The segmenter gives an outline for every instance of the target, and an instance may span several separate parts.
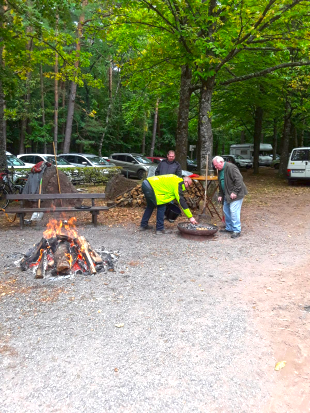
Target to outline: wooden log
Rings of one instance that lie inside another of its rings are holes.
[[[86,237],[80,236],[81,237],[77,238],[77,241],[79,245],[87,263],[89,267],[89,269],[91,273],[92,274],[96,273],[96,270],[93,262],[88,250],[88,244],[85,238]]]
[[[36,272],[35,279],[43,279],[45,275],[47,266],[47,252],[45,249],[42,254],[41,259],[37,268]]]
[[[26,271],[31,263],[36,263],[39,258],[41,253],[41,249],[45,249],[47,245],[47,240],[44,238],[42,238],[39,243],[38,243],[25,254],[23,259],[21,260],[20,265],[22,271]]]
[[[57,272],[57,273],[61,273],[69,271],[71,268],[72,263],[69,258],[70,252],[70,244],[67,242],[60,242],[56,251],[54,255],[55,265]]]

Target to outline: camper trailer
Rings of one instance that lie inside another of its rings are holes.
[[[233,155],[240,155],[244,157],[245,158],[250,159],[254,162],[254,144],[250,144],[246,143],[247,144],[239,144],[231,145],[230,150],[230,154]],[[262,166],[270,166],[273,158],[272,157],[272,151],[273,149],[271,144],[260,144],[259,159],[259,165]]]

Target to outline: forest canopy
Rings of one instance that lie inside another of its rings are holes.
[[[289,152],[293,147],[310,145],[309,124],[309,45],[310,37],[309,0],[218,1],[214,0],[122,0],[116,1],[0,0],[0,168],[6,168],[5,150],[18,154],[30,152],[51,153],[54,145],[58,153],[78,151],[108,156],[113,152],[131,151],[153,156],[164,156],[169,149],[175,149],[177,157],[185,170],[190,145],[197,145],[192,156],[197,157],[199,168],[204,168],[206,156],[228,153],[231,143],[254,143],[255,167],[258,171],[258,152],[260,143],[272,143],[275,153],[281,154],[280,172],[284,173]]]

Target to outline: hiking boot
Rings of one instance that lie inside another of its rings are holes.
[[[236,238],[240,237],[241,233],[239,232],[233,232],[231,236],[231,238]]]
[[[149,225],[148,225],[145,227],[140,226],[139,228],[139,231],[144,231],[148,230],[153,229],[153,226]]]
[[[173,232],[170,230],[158,230],[154,233],[157,235],[161,235],[170,234]]]
[[[232,235],[233,231],[228,230],[224,229],[222,229],[218,231],[221,233],[231,233]]]

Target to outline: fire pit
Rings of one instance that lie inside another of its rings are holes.
[[[183,233],[191,235],[204,236],[208,236],[213,235],[218,231],[218,227],[216,225],[210,224],[201,224],[195,225],[188,222],[180,222],[177,227],[181,233]]]
[[[33,268],[35,274],[35,278],[43,278],[49,269],[52,276],[82,274],[94,274],[105,270],[110,271],[114,271],[114,262],[118,257],[117,255],[104,250],[102,247],[100,251],[94,250],[83,236],[79,236],[75,226],[76,219],[74,217],[67,221],[63,221],[51,220],[47,225],[47,229],[43,234],[42,239],[32,248],[26,253],[20,262],[20,266],[23,271]]]

